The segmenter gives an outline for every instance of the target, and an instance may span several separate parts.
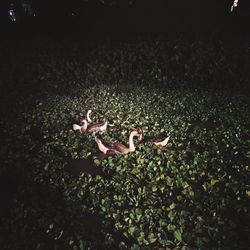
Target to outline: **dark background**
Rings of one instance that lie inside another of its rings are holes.
[[[16,33],[19,36],[33,35],[43,33],[48,33],[51,35],[61,35],[65,36],[70,35],[85,36],[90,34],[101,35],[115,35],[146,34],[160,34],[175,35],[183,34],[191,37],[210,36],[221,38],[249,38],[250,30],[250,0],[240,0],[237,8],[232,12],[229,11],[234,0],[212,0],[208,1],[194,0],[134,0],[130,1],[126,0],[121,0],[107,1],[103,3],[99,0],[52,0],[18,0],[12,1],[6,0],[2,0],[0,4],[1,15],[1,31],[10,34]],[[17,22],[10,22],[8,19],[8,10],[11,3],[14,3],[17,17]],[[26,15],[23,10],[22,3],[28,3],[34,12],[35,16]]]

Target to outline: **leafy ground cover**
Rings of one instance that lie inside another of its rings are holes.
[[[37,52],[25,54],[29,58],[24,65],[17,61],[9,70],[2,68],[5,75],[2,95],[1,148],[0,152],[1,166],[1,189],[2,205],[1,230],[4,237],[2,244],[6,249],[172,249],[176,247],[187,249],[239,249],[248,247],[249,223],[249,159],[250,155],[249,116],[249,97],[239,92],[235,94],[214,90],[218,75],[227,70],[229,74],[220,75],[222,89],[232,86],[230,69],[237,66],[220,62],[217,57],[224,58],[224,53],[210,53],[214,48],[209,47],[203,48],[204,44],[192,44],[198,48],[193,58],[200,58],[200,62],[190,63],[190,48],[174,44],[177,48],[155,42],[138,43],[113,47],[109,45],[93,48],[81,58],[75,51],[70,61],[65,55],[50,56],[56,51]],[[140,143],[135,140],[136,152],[115,157],[101,158],[93,135],[72,130],[72,124],[85,117],[87,107],[93,108],[93,121],[108,120],[108,131],[100,135],[104,139],[127,143],[128,133],[134,126],[142,125],[146,136],[155,136],[165,131],[171,136],[169,144],[162,149],[149,143]],[[10,71],[29,66],[27,70],[21,71],[16,86]],[[208,59],[205,55],[210,55],[211,69],[205,66]],[[168,47],[171,52],[159,53]],[[246,72],[243,67],[236,72]],[[195,82],[202,82],[199,89]],[[31,62],[41,62],[32,66]],[[186,67],[194,67],[190,72]]]

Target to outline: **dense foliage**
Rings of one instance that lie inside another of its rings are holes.
[[[172,249],[177,246],[183,249],[196,248],[209,249],[244,248],[248,245],[249,225],[249,159],[250,155],[249,116],[249,97],[244,94],[248,80],[247,64],[250,56],[244,51],[227,50],[222,44],[210,45],[201,42],[189,43],[183,41],[165,42],[156,40],[114,44],[110,43],[69,47],[67,43],[55,46],[44,40],[38,52],[31,46],[27,49],[14,48],[12,52],[1,49],[2,58],[7,58],[1,70],[1,133],[2,143],[0,152],[1,168],[1,195],[3,203],[1,220],[2,249]],[[100,135],[103,139],[127,142],[127,134],[135,125],[143,125],[144,135],[155,136],[165,131],[171,136],[170,143],[164,148],[154,146],[148,142],[142,144],[135,140],[136,152],[114,157],[101,158],[93,135],[72,131],[72,124],[85,117],[88,106],[94,109],[92,117],[94,121],[109,120],[108,131]]]

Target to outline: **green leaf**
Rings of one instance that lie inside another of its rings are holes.
[[[128,229],[128,233],[132,236],[134,236],[134,235],[136,228],[137,227],[129,227]]]
[[[49,166],[49,163],[46,163],[45,167],[44,165],[44,170],[47,171]]]
[[[246,154],[246,157],[249,158],[250,158],[250,152],[249,150]]]
[[[154,243],[158,240],[157,239],[153,233],[151,233],[150,235],[149,233],[148,240],[150,243]]]
[[[171,210],[175,208],[176,204],[174,203],[172,203],[168,208],[168,210]]]
[[[155,192],[156,192],[158,188],[157,187],[155,184],[153,187],[152,185],[152,191]]]
[[[212,187],[213,186],[220,181],[217,179],[211,179],[210,184],[211,182]]]
[[[79,245],[80,249],[80,250],[84,250],[84,245],[83,240],[80,240],[80,247]]]
[[[182,235],[180,231],[178,230],[177,229],[174,233],[174,235],[175,239],[176,239],[180,242],[182,239]]]
[[[130,249],[133,250],[140,250],[140,246],[136,244],[133,244]]]

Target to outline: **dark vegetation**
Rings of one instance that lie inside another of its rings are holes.
[[[0,113],[1,117],[0,126],[1,147],[0,152],[1,170],[0,188],[1,206],[1,249],[172,249],[177,246],[184,249],[246,249],[249,245],[249,199],[250,115],[248,94],[250,55],[249,47],[243,43],[237,45],[215,41],[192,41],[183,39],[169,40],[163,38],[155,39],[147,38],[129,39],[123,42],[106,39],[101,42],[48,39],[42,38],[2,41],[0,51]],[[170,142],[166,148],[158,148],[148,143],[142,144],[136,143],[137,151],[128,155],[101,159],[92,135],[72,131],[72,124],[85,116],[87,106],[94,108],[93,119],[97,121],[107,119],[112,126],[101,137],[126,142],[128,131],[136,125],[143,125],[145,134],[151,136],[166,131],[171,137]]]

